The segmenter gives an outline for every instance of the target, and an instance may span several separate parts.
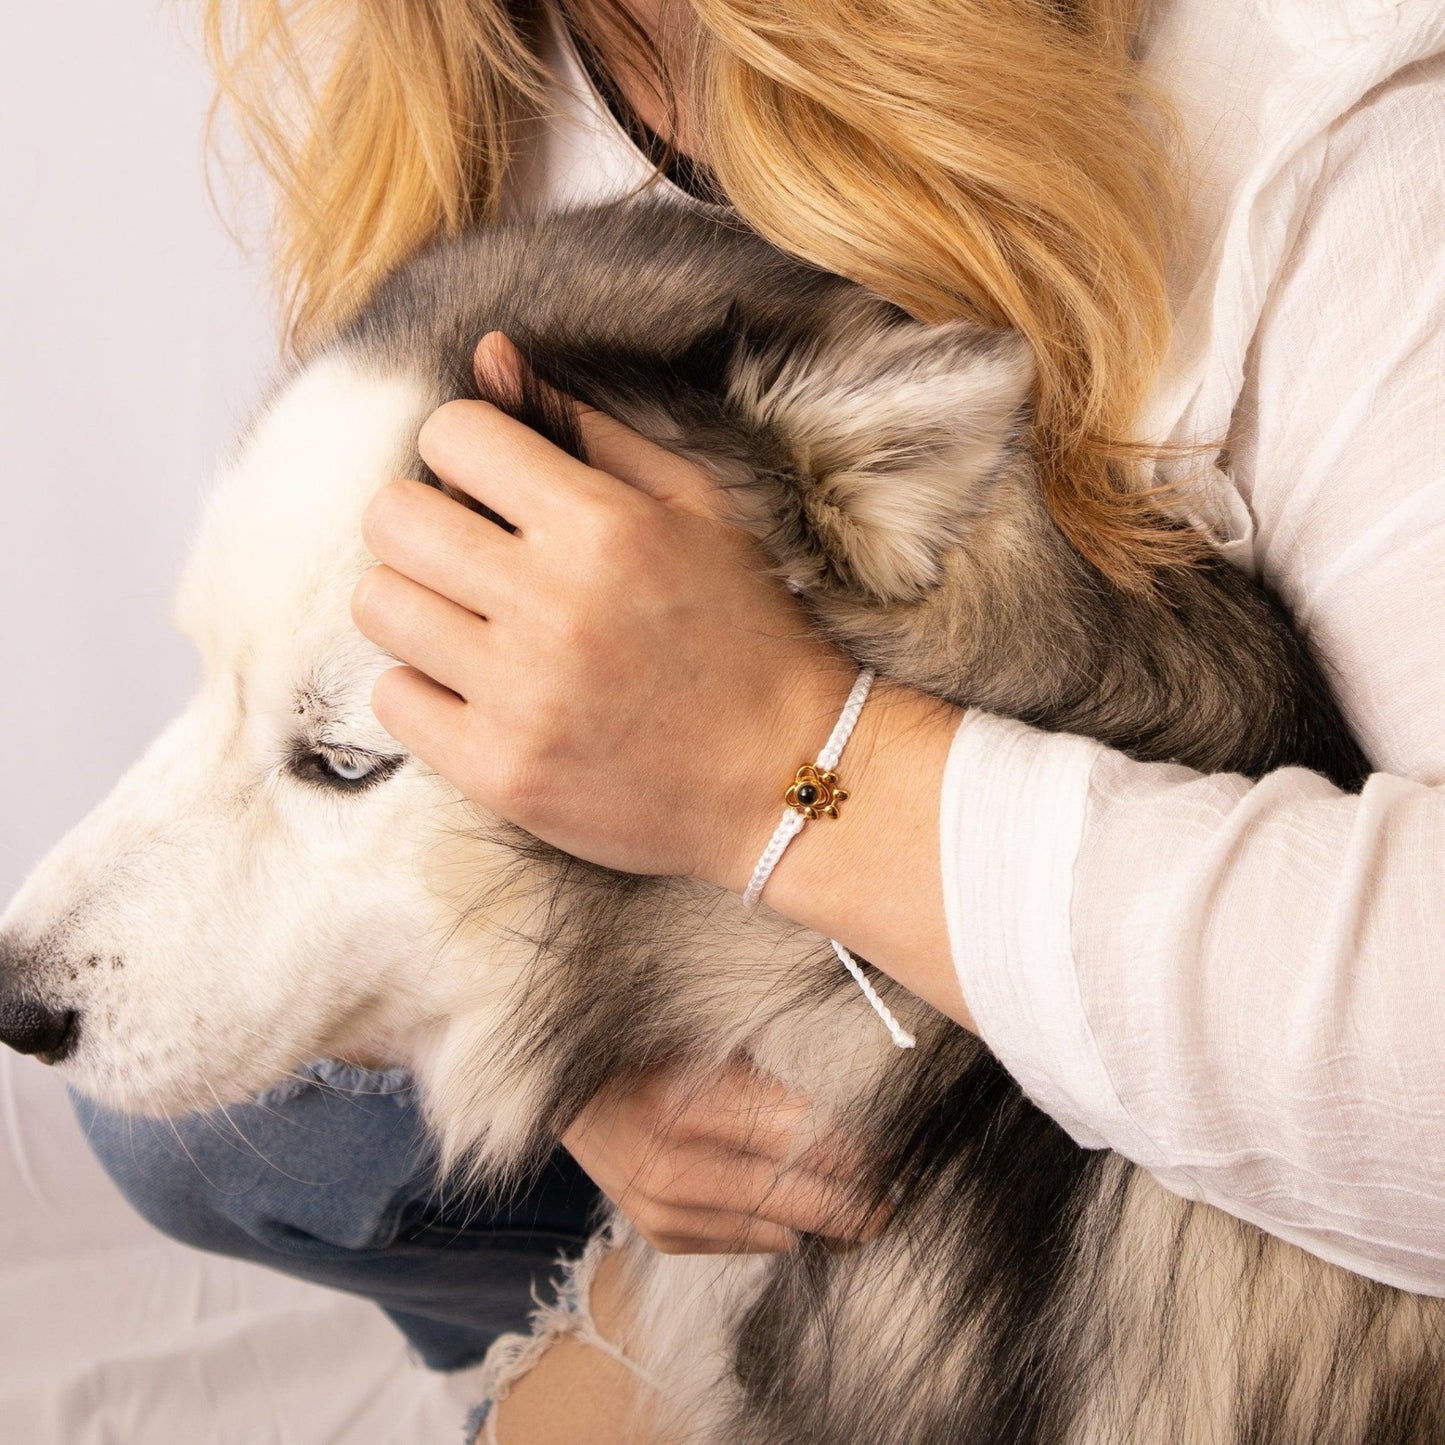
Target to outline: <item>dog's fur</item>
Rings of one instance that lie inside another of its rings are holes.
[[[476,810],[396,747],[369,714],[369,687],[386,660],[351,628],[347,598],[365,564],[357,523],[370,494],[393,475],[425,475],[414,447],[420,421],[443,400],[476,395],[470,357],[481,333],[505,329],[544,379],[705,463],[827,635],[887,675],[944,697],[1212,772],[1304,764],[1350,786],[1366,772],[1318,669],[1270,599],[1221,560],[1170,576],[1156,598],[1121,594],[1081,561],[1048,518],[1026,446],[1031,362],[1018,340],[961,323],[924,328],[877,298],[782,256],[742,229],[681,208],[631,208],[554,217],[437,246],[395,276],[351,329],[303,362],[264,406],[220,484],[181,589],[180,616],[206,661],[201,694],[113,794],[41,867],[8,912],[0,939],[0,986],[80,1019],[64,1068],[73,1084],[110,1105],[167,1113],[243,1099],[318,1053],[382,1053],[412,1066],[446,1158],[493,1179],[527,1168],[599,1088],[672,1057],[706,1069],[740,1051],[809,1096],[870,1163],[859,1207],[890,1193],[896,1214],[880,1240],[843,1255],[806,1241],[794,1256],[698,1261],[624,1247],[648,1342],[644,1364],[663,1381],[679,1438],[733,1445],[1233,1442],[1237,1445],[1420,1445],[1445,1439],[1440,1304],[1356,1278],[1212,1209],[1182,1201],[1115,1155],[1085,1152],[1028,1102],[981,1045],[879,976],[877,984],[920,1043],[896,1052],[820,938],[697,882],[617,875],[569,859]],[[522,413],[576,449],[565,416],[530,392]]]

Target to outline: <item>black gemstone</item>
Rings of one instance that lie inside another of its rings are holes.
[[[803,784],[797,790],[797,798],[800,803],[806,806],[811,805],[819,799],[819,791],[817,787],[811,784]]]

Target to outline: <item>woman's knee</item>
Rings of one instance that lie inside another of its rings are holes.
[[[671,1437],[658,1418],[656,1389],[631,1358],[634,1311],[620,1268],[619,1255],[596,1252],[581,1261],[562,1300],[530,1340],[514,1340],[506,1358],[498,1361],[492,1386],[496,1394],[476,1437],[477,1445],[570,1445],[583,1438],[595,1445],[665,1445]]]
[[[402,1217],[430,1194],[435,1184],[421,1121],[404,1076],[376,1075],[317,1064],[292,1086],[233,1109],[163,1121],[110,1113],[80,1098],[73,1101],[95,1155],[138,1212],[163,1233],[194,1247],[265,1261],[283,1258],[324,1258],[387,1247]]]

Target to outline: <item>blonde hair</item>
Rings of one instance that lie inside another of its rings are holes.
[[[688,110],[714,176],[743,219],[785,250],[867,285],[927,322],[962,316],[1020,331],[1038,360],[1034,438],[1050,510],[1078,550],[1121,586],[1145,586],[1158,568],[1198,554],[1190,534],[1163,523],[1157,498],[1134,484],[1143,457],[1130,432],[1168,342],[1167,239],[1176,210],[1163,110],[1143,85],[1130,49],[1139,0],[687,0],[698,20]],[[205,37],[220,89],[277,186],[276,259],[292,340],[326,331],[357,310],[379,278],[427,240],[495,217],[519,125],[542,103],[546,78],[536,57],[537,4],[500,0],[205,0]]]

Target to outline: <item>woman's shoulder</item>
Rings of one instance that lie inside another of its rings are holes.
[[[1232,482],[1248,503],[1254,526],[1253,559],[1331,662],[1352,719],[1375,760],[1388,769],[1421,779],[1445,777],[1439,734],[1442,705],[1438,616],[1445,600],[1445,285],[1445,61],[1445,54],[1406,68],[1375,89],[1330,127],[1284,261],[1269,287],[1248,355],[1231,440]]]
[[[1191,210],[1189,223],[1197,241],[1212,237],[1241,200],[1308,165],[1311,147],[1394,79],[1445,54],[1445,7],[1436,0],[1156,0],[1140,31],[1141,60],[1152,83],[1169,103],[1178,127],[1182,162],[1189,171]]]
[[[1311,204],[1320,205],[1340,181],[1347,178],[1354,186],[1391,185],[1399,191],[1412,191],[1423,204],[1445,190],[1445,54],[1444,49],[1399,69],[1363,97],[1330,128],[1321,174],[1326,186],[1317,186]]]
[[[1445,437],[1436,420],[1445,402],[1445,124],[1445,58],[1445,53],[1403,69],[1371,93],[1329,130],[1310,187],[1298,207],[1289,249],[1268,290],[1248,357],[1241,420],[1259,433],[1257,476],[1243,481],[1256,514],[1288,549],[1332,558],[1347,534],[1358,560],[1362,539],[1413,515],[1416,533],[1426,523],[1421,509],[1431,497],[1430,531],[1440,527],[1439,504],[1445,497]]]
[[[1170,89],[1167,69],[1184,57],[1197,54],[1205,64],[1217,66],[1218,79],[1227,87],[1230,77],[1248,78],[1252,60],[1265,55],[1273,68],[1301,76],[1312,68],[1327,70],[1336,85],[1369,84],[1445,47],[1445,10],[1434,0],[1154,0],[1147,4],[1139,27],[1139,51],[1146,64],[1153,66],[1165,87]]]
[[[1368,203],[1348,198],[1371,178],[1384,185],[1393,166],[1407,177],[1439,163],[1427,140],[1410,141],[1411,125],[1439,137],[1445,110],[1439,103],[1440,65],[1445,53],[1445,5],[1429,0],[1158,0],[1141,32],[1142,62],[1176,116],[1189,196],[1172,280],[1176,325],[1174,344],[1143,417],[1142,434],[1160,440],[1195,442],[1228,434],[1259,328],[1272,325],[1268,302],[1294,261],[1306,225],[1329,226],[1322,213],[1363,215]],[[1231,489],[1223,486],[1215,510],[1234,517],[1222,530],[1247,560],[1248,530]],[[1392,251],[1401,243],[1370,225],[1369,241]]]

